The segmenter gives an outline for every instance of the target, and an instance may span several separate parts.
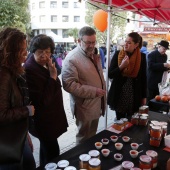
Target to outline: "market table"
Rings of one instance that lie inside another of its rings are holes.
[[[149,104],[149,110],[157,112],[163,112],[163,111],[167,113],[169,112],[169,103],[168,102],[156,101],[155,99],[151,99],[153,100],[150,100],[148,106]]]
[[[131,161],[135,164],[135,166],[139,167],[139,156],[143,154],[146,154],[147,149],[148,150],[155,150],[158,154],[158,164],[157,168],[154,169],[157,170],[165,170],[166,168],[166,163],[170,156],[169,152],[163,150],[164,146],[164,140],[161,141],[160,147],[154,147],[149,145],[149,141],[150,137],[148,133],[148,126],[141,126],[133,125],[133,126],[121,133],[117,135],[122,136],[126,135],[132,138],[130,142],[126,143],[123,142],[121,137],[118,140],[118,142],[122,142],[124,145],[122,150],[118,152],[115,148],[114,144],[111,140],[108,145],[101,147],[103,148],[107,148],[111,150],[112,151],[108,157],[103,157],[100,153],[101,166],[101,170],[108,170],[116,166],[121,164],[122,162],[126,160]],[[97,134],[83,143],[79,145],[60,155],[60,156],[52,161],[56,163],[61,160],[68,160],[71,166],[75,166],[78,170],[79,168],[79,156],[82,154],[88,153],[91,149],[92,150],[96,149],[94,143],[95,145],[95,142],[101,141],[102,138],[110,138],[110,136],[116,134],[107,130],[105,130]],[[155,120],[164,121],[168,122],[168,135],[170,132],[169,119],[168,115],[164,115],[159,113],[149,111],[149,119],[151,120]],[[143,152],[139,154],[140,155],[136,158],[135,159],[130,157],[129,152],[131,150],[130,145],[131,142],[143,143],[143,145],[139,146],[138,151],[143,150]],[[122,153],[123,157],[122,161],[119,162],[115,161],[113,157],[114,153]]]

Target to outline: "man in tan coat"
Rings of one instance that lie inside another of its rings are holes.
[[[68,53],[67,57],[65,59],[62,69],[62,77],[63,87],[66,91],[70,93],[71,110],[73,114],[76,118],[76,124],[78,128],[78,132],[76,138],[77,143],[81,143],[86,139],[96,134],[99,119],[101,115],[104,115],[105,109],[106,97],[105,82],[102,69],[101,64],[100,56],[94,53],[96,41],[96,34],[95,30],[90,27],[86,26],[81,28],[79,32],[79,36],[78,43],[77,47]]]

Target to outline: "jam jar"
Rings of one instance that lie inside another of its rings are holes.
[[[152,166],[152,162],[151,164],[152,158],[150,156],[146,155],[141,155],[139,158],[139,168],[143,170],[151,170]]]
[[[148,122],[148,118],[145,116],[140,116],[139,121],[139,125],[146,126]]]
[[[150,136],[156,138],[160,138],[162,133],[162,130],[160,126],[152,126],[150,132]]]
[[[139,116],[133,115],[132,115],[131,119],[131,123],[137,125],[138,125],[139,121]]]
[[[87,154],[81,154],[79,157],[79,168],[82,169],[88,169],[89,165],[88,161],[91,159],[91,156]]]
[[[144,106],[139,107],[139,113],[141,113],[144,114],[142,113],[148,114],[149,108],[147,105],[142,105]]]
[[[133,162],[129,161],[124,161],[123,160],[122,165],[123,170],[129,170],[134,167],[134,166]]]
[[[158,138],[150,137],[150,145],[152,146],[159,147],[160,146],[161,138]]]
[[[96,150],[91,150],[87,153],[92,157],[90,158],[98,158],[99,160],[100,156],[100,152]]]
[[[158,153],[156,151],[152,150],[148,150],[147,152],[146,150],[146,155],[150,156],[152,159],[151,164],[152,162],[152,168],[156,168],[157,167],[158,159]]]
[[[91,158],[89,161],[89,169],[87,170],[101,170],[101,163],[100,159],[96,158]]]

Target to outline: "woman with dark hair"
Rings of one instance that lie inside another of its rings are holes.
[[[13,136],[12,141],[18,143],[22,143],[19,141],[23,140],[23,147],[18,147],[16,151],[16,146],[12,145],[12,149],[6,147],[7,155],[15,152],[19,153],[20,152],[22,153],[20,160],[17,162],[13,161],[14,157],[11,155],[11,161],[4,163],[0,161],[0,170],[18,170],[27,169],[31,170],[35,168],[35,162],[29,144],[30,144],[32,148],[32,143],[29,143],[31,138],[26,138],[28,126],[28,117],[34,115],[34,106],[30,104],[27,85],[23,74],[24,70],[22,64],[25,59],[27,55],[27,48],[26,35],[19,30],[15,28],[4,28],[0,33],[0,92],[0,125],[1,123],[0,129],[2,128],[4,131],[5,126],[12,127],[11,129],[10,136]],[[25,135],[25,139],[18,135],[20,134],[19,130],[14,134],[14,130],[17,125],[19,129],[23,129],[22,122],[26,122],[24,123]],[[6,155],[0,155],[1,161],[3,157],[6,157]],[[11,141],[7,141],[6,145],[9,145]],[[3,139],[3,135],[2,132],[0,138]],[[6,138],[8,132],[4,133]],[[1,139],[0,144],[2,148],[2,141]],[[2,150],[1,148],[0,153],[2,154]],[[20,151],[18,148],[22,148]],[[18,141],[15,140],[18,139]]]
[[[146,88],[147,90],[146,83],[146,58],[145,54],[141,53],[140,49],[142,45],[142,38],[138,33],[134,32],[130,33],[129,33],[125,41],[124,49],[115,53],[112,59],[109,70],[108,75],[110,79],[113,79],[108,95],[108,104],[112,110],[115,110],[117,119],[123,118],[126,117],[130,119],[131,115],[138,110],[141,105],[145,105],[146,103]]]
[[[27,81],[28,83],[30,97],[35,108],[34,123],[35,121],[35,129],[38,137],[40,141],[40,166],[43,167],[49,162],[53,159],[58,156],[60,152],[59,149],[59,145],[57,139],[62,134],[67,131],[68,124],[67,121],[63,105],[63,101],[60,81],[58,77],[57,72],[55,65],[52,61],[51,54],[53,54],[54,48],[55,48],[53,40],[48,36],[44,35],[40,35],[35,38],[31,46],[32,54],[26,61],[24,66],[25,68]]]

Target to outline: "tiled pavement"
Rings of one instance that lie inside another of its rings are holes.
[[[65,91],[63,89],[63,92],[64,106],[68,122],[69,126],[68,129],[69,130],[58,138],[58,139],[60,147],[60,153],[63,153],[70,149],[76,145],[76,140],[75,135],[76,137],[77,128],[75,124],[75,119],[73,119],[72,112],[71,114],[70,107],[69,94]],[[32,136],[31,136],[34,147],[34,152],[33,152],[37,167],[38,165],[39,167],[39,140],[36,138]],[[115,113],[113,111],[109,110],[108,111],[107,122],[108,126],[112,124],[114,120],[115,116]],[[99,132],[105,128],[105,117],[101,117],[99,122],[98,131]]]

